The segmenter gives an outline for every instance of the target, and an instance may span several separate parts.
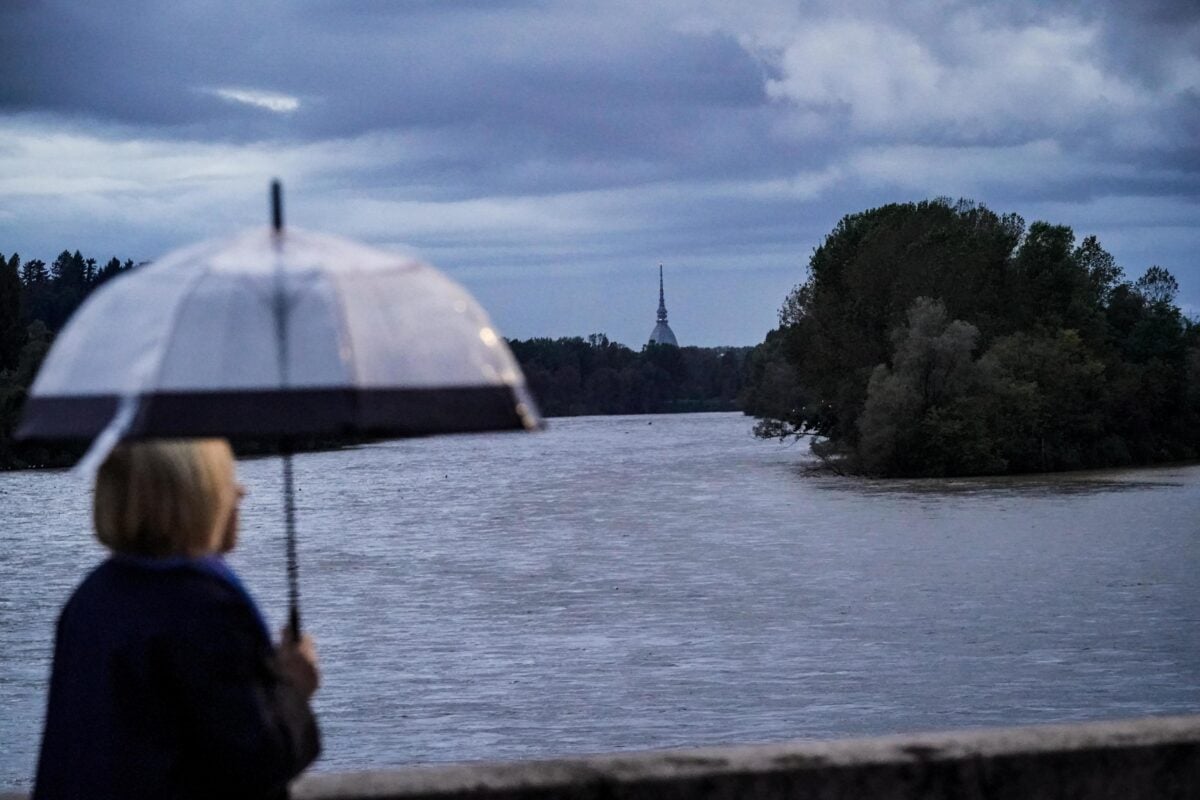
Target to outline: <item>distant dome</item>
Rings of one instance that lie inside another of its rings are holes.
[[[676,337],[668,324],[663,285],[662,265],[660,263],[660,283],[659,304],[657,312],[657,322],[649,338],[649,344],[668,345],[678,347]]]
[[[678,346],[677,339],[666,321],[657,323],[649,339],[649,343]]]

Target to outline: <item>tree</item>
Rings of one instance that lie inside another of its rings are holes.
[[[739,402],[744,412],[758,418],[755,429],[757,435],[765,437],[779,437],[802,433],[801,427],[805,421],[816,417],[815,411],[802,411],[807,399],[798,381],[796,368],[786,356],[783,345],[788,333],[781,328],[768,332],[765,341],[754,348],[746,357],[744,370],[745,382],[739,396]]]
[[[49,282],[50,278],[46,265],[43,261],[35,259],[25,263],[22,272],[22,278],[23,284],[27,287],[35,286]]]
[[[1179,290],[1178,282],[1169,271],[1156,265],[1148,268],[1144,274],[1138,278],[1134,285],[1135,290],[1150,304],[1164,304],[1168,305],[1174,302]]]
[[[919,296],[938,299],[952,319],[970,320],[980,332],[982,344],[1012,330],[1010,258],[1025,226],[1017,215],[1000,216],[982,206],[964,201],[955,204],[937,200],[913,204],[894,204],[844,217],[810,257],[807,280],[792,291],[781,309],[778,354],[793,367],[803,397],[787,405],[793,411],[776,430],[787,433],[813,433],[855,447],[860,432],[857,421],[863,410],[872,373],[877,365],[888,361],[893,351],[892,332],[905,323],[908,310]]]
[[[1092,235],[1085,238],[1073,254],[1074,261],[1087,274],[1092,292],[1097,302],[1104,305],[1111,297],[1112,293],[1123,281],[1124,273],[1111,254],[1101,247],[1096,236]]]
[[[50,267],[51,280],[61,285],[74,285],[82,282],[82,272],[76,275],[73,269],[73,258],[70,250],[64,250],[55,258]]]
[[[119,259],[113,257],[96,273],[96,284],[99,285],[114,277],[124,270]]]
[[[59,330],[90,290],[91,286],[87,279],[87,262],[79,251],[71,252],[64,249],[50,266],[50,289],[41,293],[37,309],[38,318],[43,320],[51,330]]]
[[[0,371],[14,369],[18,364],[25,339],[22,304],[22,289],[19,271],[19,257],[15,253],[9,260],[0,255]]]
[[[1013,299],[1018,331],[1039,325],[1050,330],[1062,327],[1093,330],[1099,303],[1092,274],[1077,258],[1073,232],[1070,227],[1035,221],[1013,258]],[[1093,255],[1090,246],[1085,252],[1081,257]],[[1103,273],[1097,273],[1096,279],[1103,279]]]
[[[744,350],[645,345],[640,353],[612,341],[603,333],[594,333],[584,338],[512,340],[509,345],[544,413],[550,416],[585,414],[649,413],[709,410],[734,410],[741,383],[741,373]]]
[[[1187,320],[1174,302],[1180,287],[1169,271],[1155,265],[1133,284],[1094,235],[1077,244],[1071,228],[1038,220],[1028,227],[1015,215],[998,216],[973,203],[938,201],[887,206],[844,217],[811,257],[807,278],[788,295],[780,312],[780,325],[749,357],[743,400],[747,411],[761,417],[755,428],[760,435],[816,434],[812,449],[825,457],[836,453],[849,468],[880,475],[930,475],[1062,469],[1147,462],[1200,455],[1200,326]]]
[[[874,474],[914,474],[951,471],[958,472],[986,470],[994,461],[985,454],[976,465],[978,442],[967,448],[961,434],[961,403],[978,392],[979,370],[972,357],[980,333],[973,325],[959,320],[947,323],[945,305],[929,298],[917,298],[909,310],[907,324],[894,331],[895,352],[892,366],[878,364],[870,377],[864,411],[858,421],[860,435],[857,451],[861,470]],[[940,436],[934,461],[951,463],[930,471],[930,436]]]
[[[996,377],[1008,385],[1031,387],[1023,394],[1021,407],[1006,409],[1010,426],[1004,439],[1003,454],[1014,470],[1039,471],[1099,466],[1093,449],[1110,427],[1104,411],[1107,367],[1074,330],[1061,330],[1053,333],[1019,333],[998,341],[985,356]]]
[[[134,267],[132,260],[111,259],[103,268],[97,269],[96,261],[81,254],[63,250],[49,268],[42,260],[32,259],[24,262],[15,254],[6,260],[0,257],[0,468],[27,465],[67,465],[79,456],[78,448],[67,445],[48,446],[10,443],[9,439],[27,390],[54,334],[93,288],[101,282]]]
[[[54,317],[55,291],[46,264],[40,260],[26,261],[23,269],[24,297],[24,311],[26,321],[39,320],[48,323]]]

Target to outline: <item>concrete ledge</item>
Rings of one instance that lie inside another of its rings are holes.
[[[528,800],[547,798],[577,798],[581,800],[719,799],[723,798],[853,800],[864,798],[974,798],[990,800],[1181,798],[1200,798],[1200,715],[1088,724],[1014,728],[826,742],[707,748],[501,764],[484,763],[307,776],[293,786],[294,800],[468,800]]]
[[[305,776],[293,785],[294,800],[528,800],[552,798],[587,800],[660,800],[748,798],[752,800],[810,799],[815,800],[935,800],[964,798],[968,800],[1164,800],[1200,798],[1200,715],[1110,722],[895,736],[867,739],[661,751],[515,763],[480,763]],[[22,800],[25,795],[0,793],[0,800]]]

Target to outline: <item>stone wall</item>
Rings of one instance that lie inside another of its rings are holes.
[[[773,800],[792,797],[829,800],[965,798],[971,800],[1037,800],[1055,798],[1078,800],[1200,798],[1200,715],[1090,724],[1015,728],[827,742],[811,742],[666,751],[504,764],[470,764],[306,777],[293,787],[295,800],[420,799],[523,800],[537,798],[570,798],[580,800],[680,800],[684,798]]]
[[[526,800],[552,798],[581,800],[680,800],[684,798],[771,800],[796,797],[818,800],[910,799],[1023,800],[1115,800],[1200,798],[1200,715],[1088,724],[997,729],[826,742],[810,742],[649,752],[527,762],[436,766],[337,774],[315,774],[300,779],[292,789],[295,800]],[[15,800],[22,795],[0,795],[0,800]]]

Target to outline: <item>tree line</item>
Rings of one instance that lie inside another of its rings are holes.
[[[587,337],[518,339],[508,342],[546,416],[593,414],[628,414],[720,410],[734,410],[743,384],[743,367],[749,348],[707,348],[648,345],[638,353],[597,333]],[[102,265],[78,252],[64,251],[49,265],[37,259],[22,262],[20,255],[0,256],[0,468],[71,465],[83,451],[83,444],[13,442],[12,437],[28,390],[55,334],[85,298],[106,281],[137,266],[132,260],[110,259]],[[239,442],[239,452],[270,452],[273,446],[266,442]],[[341,440],[317,439],[300,443],[301,449],[336,446]]]
[[[785,298],[778,325],[748,357],[744,408],[759,419],[755,431],[762,436],[812,436],[812,450],[835,469],[880,476],[936,476],[1027,472],[1152,463],[1200,456],[1200,330],[1175,303],[1179,285],[1169,271],[1154,265],[1132,281],[1093,235],[1078,242],[1070,227],[994,213],[973,202],[938,200],[890,205],[845,216],[812,255],[805,280]]]
[[[71,463],[81,452],[81,446],[14,443],[11,437],[28,389],[54,335],[78,306],[97,286],[136,266],[132,260],[113,257],[103,264],[76,251],[63,250],[50,265],[39,259],[22,260],[17,252],[7,257],[0,253],[0,469],[34,465],[63,466]]]
[[[707,348],[646,344],[640,352],[609,340],[605,334],[592,334],[585,339],[580,337],[512,340],[508,343],[545,415],[554,417],[596,414],[631,414],[738,410],[738,397],[744,385],[743,373],[745,358],[751,348]]]

